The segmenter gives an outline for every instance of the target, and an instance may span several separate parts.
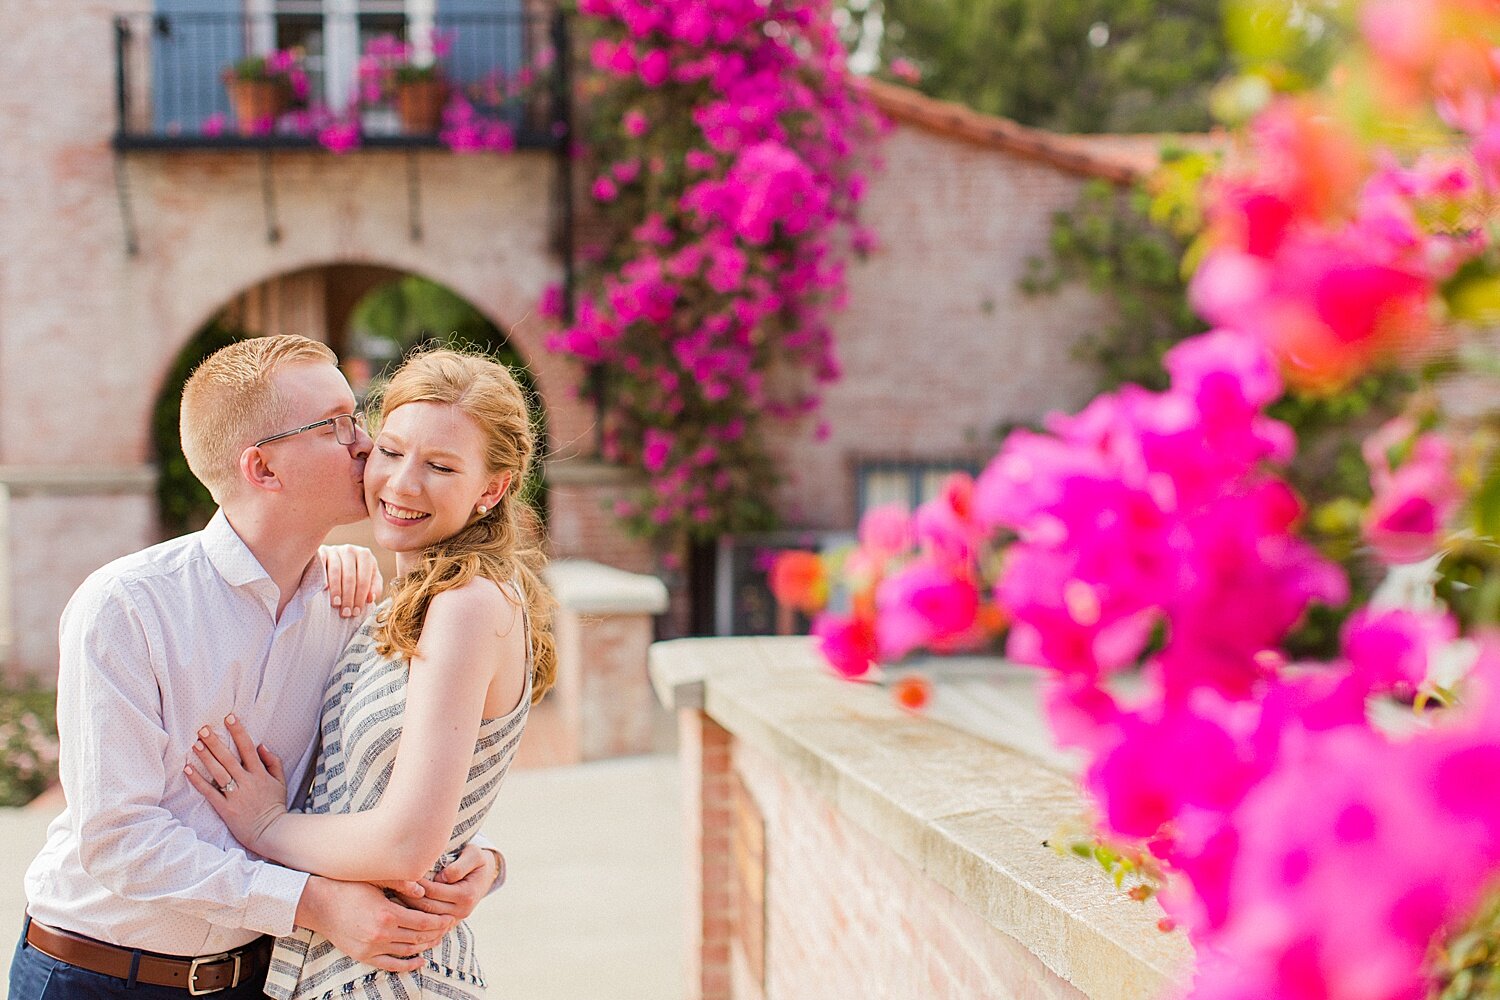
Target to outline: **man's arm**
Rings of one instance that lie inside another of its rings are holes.
[[[340,882],[313,876],[308,881],[296,912],[296,925],[322,933],[338,950],[362,963],[393,972],[414,971],[425,963],[419,954],[436,945],[455,921],[452,917],[408,908],[388,899],[380,889],[365,883]]]
[[[162,805],[166,787],[170,740],[163,724],[161,695],[151,655],[148,625],[119,581],[90,581],[75,595],[62,616],[58,704],[61,779],[80,843],[80,860],[85,870],[113,893],[127,899],[155,902],[221,926],[240,927],[275,934],[289,933],[307,875],[248,858],[243,851],[207,844]]]
[[[439,880],[420,879],[421,895],[397,893],[396,898],[408,907],[461,920],[469,917],[483,899],[500,888],[505,882],[505,862],[502,854],[483,835],[476,835],[463,849],[458,857],[440,873]]]
[[[415,967],[407,957],[434,945],[451,925],[451,917],[413,911],[394,902],[373,886],[321,880],[206,843],[162,806],[167,776],[165,755],[171,742],[163,724],[160,693],[150,657],[147,624],[116,583],[83,588],[64,612],[61,635],[62,663],[59,679],[60,770],[67,801],[79,829],[81,862],[91,875],[120,897],[150,902],[218,924],[279,935],[291,932],[294,923],[322,933],[342,950],[366,964],[395,970]]]

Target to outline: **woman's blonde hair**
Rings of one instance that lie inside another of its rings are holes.
[[[435,595],[481,576],[502,585],[507,594],[511,580],[518,584],[528,620],[533,671],[532,702],[536,704],[556,680],[556,654],[551,624],[554,600],[539,574],[546,561],[538,543],[539,525],[533,509],[519,496],[534,457],[535,442],[525,394],[505,365],[484,355],[432,348],[410,355],[378,396],[379,419],[408,403],[431,402],[455,405],[478,425],[487,439],[486,470],[488,475],[510,474],[510,483],[494,506],[452,536],[423,550],[417,567],[395,580],[391,606],[377,619],[376,644],[381,655],[401,654],[414,658],[429,602]]]

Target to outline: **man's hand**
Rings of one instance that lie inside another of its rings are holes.
[[[431,914],[446,916],[458,920],[466,919],[497,882],[503,880],[504,862],[500,852],[478,848],[472,843],[466,845],[454,862],[443,869],[435,880],[427,879],[420,880],[421,896],[397,892],[397,898],[407,906]]]
[[[390,972],[414,971],[424,965],[419,953],[434,947],[456,922],[452,917],[407,907],[390,899],[377,887],[363,883],[342,882],[311,876],[303,893],[295,917],[296,924],[323,934],[336,948],[360,962]]]

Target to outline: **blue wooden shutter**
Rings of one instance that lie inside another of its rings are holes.
[[[240,0],[155,0],[156,20],[152,27],[152,90],[154,101],[154,127],[159,133],[173,129],[186,133],[198,133],[204,120],[214,113],[228,114],[229,105],[220,74],[223,69],[245,55],[245,27]]]
[[[453,45],[446,63],[449,76],[457,85],[473,84],[498,70],[511,78],[522,67],[526,27],[522,21],[522,0],[438,0],[435,20],[436,30],[453,35]]]

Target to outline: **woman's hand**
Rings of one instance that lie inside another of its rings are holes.
[[[208,801],[242,846],[265,856],[260,844],[265,833],[275,821],[286,813],[287,788],[281,760],[266,747],[255,745],[238,719],[231,714],[224,719],[235,748],[227,747],[209,726],[202,727],[194,747],[197,764],[189,764],[184,770],[189,781]]]
[[[362,616],[366,606],[379,600],[382,593],[384,580],[374,553],[368,547],[345,545],[319,547],[319,556],[324,568],[331,602],[345,618]]]

